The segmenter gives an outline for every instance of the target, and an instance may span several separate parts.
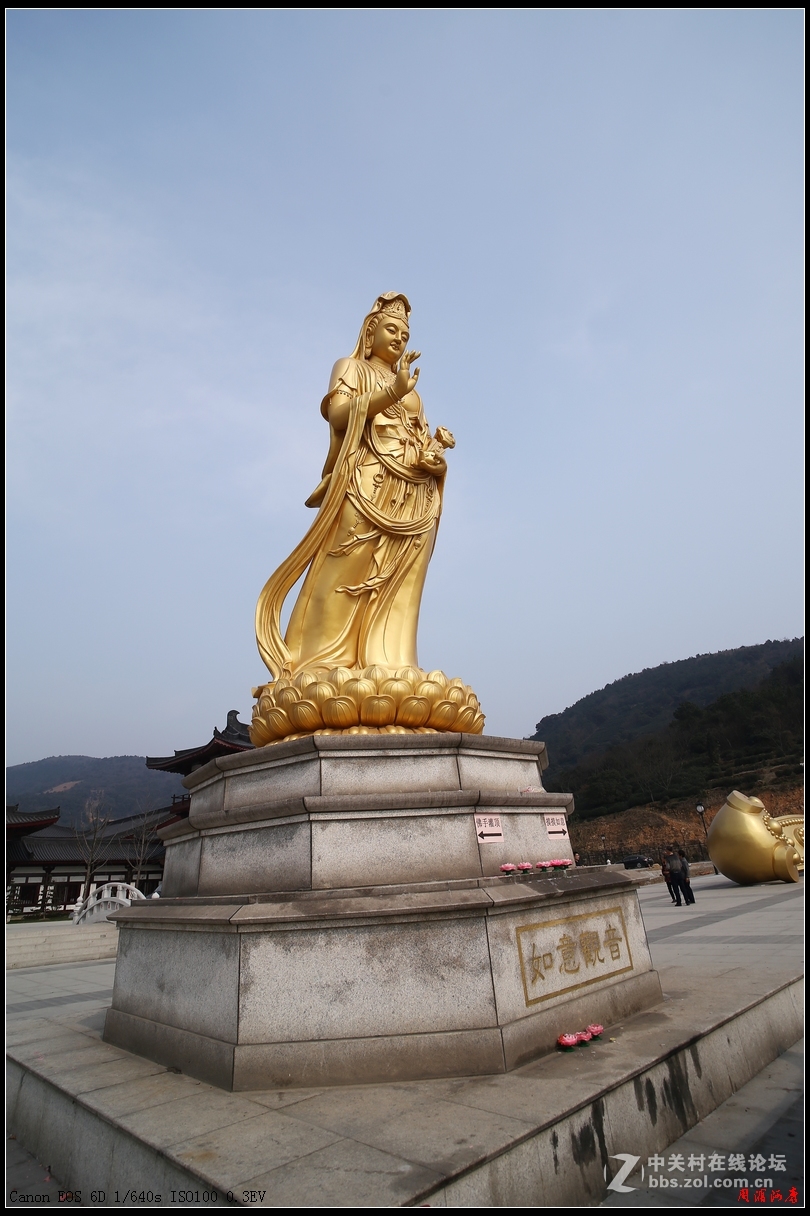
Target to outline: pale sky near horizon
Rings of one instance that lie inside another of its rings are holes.
[[[249,721],[252,686],[268,678],[256,650],[252,619],[259,590],[314,518],[302,503],[318,482],[329,436],[318,409],[333,361],[352,350],[362,318],[380,291],[406,291],[412,303],[412,345],[422,351],[420,388],[430,423],[454,431],[444,515],[423,601],[419,662],[465,678],[481,696],[489,733],[525,737],[541,717],[626,674],[670,660],[803,633],[803,13],[799,10],[41,10],[7,12],[8,266],[8,764],[59,754],[162,754],[203,743],[234,707]]]

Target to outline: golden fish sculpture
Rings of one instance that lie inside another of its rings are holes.
[[[406,295],[391,292],[379,297],[363,321],[353,352],[335,364],[320,412],[329,426],[329,449],[321,481],[305,503],[319,512],[304,539],[265,584],[256,610],[256,637],[261,656],[275,679],[256,688],[250,739],[258,746],[315,733],[388,734],[444,731],[482,733],[485,721],[475,692],[459,678],[449,679],[441,670],[423,671],[417,662],[416,635],[423,586],[439,526],[447,465],[445,452],[456,444],[451,433],[441,426],[431,435],[417,388],[419,352],[406,349],[410,334],[410,305]],[[283,602],[301,576],[305,575],[284,636],[280,625]]]
[[[771,818],[760,799],[746,796],[736,790],[731,793],[712,821],[708,834],[708,850],[712,862],[723,875],[742,885],[747,885],[777,880],[795,883],[804,867],[804,820],[802,816],[789,815]]]

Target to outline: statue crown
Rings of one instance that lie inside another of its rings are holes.
[[[408,324],[410,310],[404,298],[400,295],[394,295],[394,293],[386,293],[386,296],[379,297],[379,305],[378,314],[392,316]],[[385,298],[388,296],[393,296],[393,298]]]

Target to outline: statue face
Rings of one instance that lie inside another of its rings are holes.
[[[372,341],[371,356],[376,356],[392,366],[397,362],[404,351],[409,337],[409,329],[406,323],[394,317],[384,316],[377,326]]]

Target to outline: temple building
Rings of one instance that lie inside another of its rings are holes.
[[[222,757],[254,748],[249,736],[249,726],[239,721],[237,710],[228,711],[226,728],[221,731],[214,727],[212,739],[202,746],[178,751],[172,757],[147,757],[146,766],[150,769],[180,774],[186,776],[210,761]]]
[[[96,886],[109,881],[134,882],[146,896],[157,888],[162,876],[165,849],[153,829],[188,812],[189,798],[179,798],[173,805],[111,821],[103,827],[94,846],[89,850],[72,826],[59,824],[60,808],[45,812],[20,812],[16,806],[6,808],[7,866],[6,900],[8,916],[66,912],[80,900],[90,860],[91,884]]]
[[[100,841],[90,850],[70,824],[60,824],[61,808],[26,813],[17,806],[6,807],[6,891],[7,917],[66,913],[81,899],[89,864],[92,888],[107,882],[134,883],[147,897],[156,892],[161,881],[165,854],[163,843],[154,831],[189,815],[190,795],[173,796],[171,805],[110,821],[103,829]],[[145,764],[151,769],[187,775],[213,759],[251,749],[248,726],[238,720],[238,711],[228,712],[225,730],[214,729],[212,739],[198,747],[176,751],[172,757],[148,757]]]

